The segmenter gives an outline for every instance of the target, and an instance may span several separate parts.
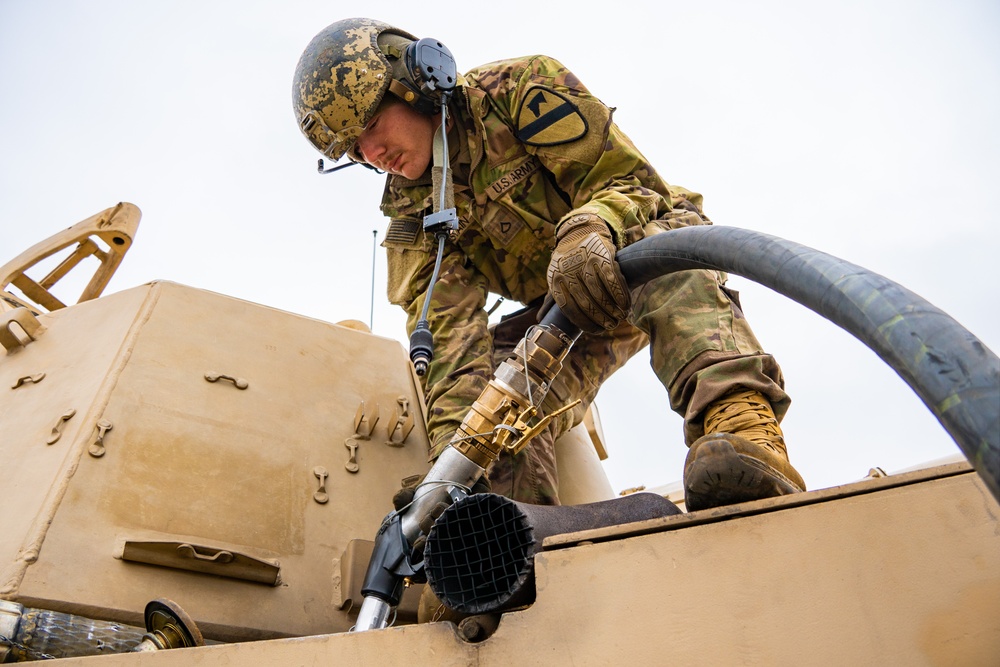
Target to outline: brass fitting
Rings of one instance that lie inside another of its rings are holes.
[[[161,650],[199,646],[204,646],[205,642],[201,633],[194,621],[175,602],[162,597],[147,604],[144,615],[147,633],[143,637],[141,642],[134,648],[132,652],[153,652]]]
[[[498,367],[492,379],[469,410],[450,444],[484,470],[496,459],[513,435],[518,442],[524,442],[519,433],[529,418],[533,416],[562,366],[562,362],[574,341],[552,325],[540,325],[532,328],[518,344],[511,356]]]

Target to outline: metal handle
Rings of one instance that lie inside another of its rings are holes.
[[[276,586],[280,584],[280,565],[232,550],[175,541],[139,541],[125,540],[121,558],[127,561],[137,562],[217,575],[225,577],[250,581]]]
[[[228,375],[213,372],[205,373],[205,379],[209,382],[214,383],[221,379],[232,382],[236,388],[243,390],[247,389],[249,385],[248,381],[244,379]]]
[[[31,311],[23,307],[19,307],[0,315],[0,343],[9,352],[26,345],[12,330],[11,325],[16,322],[30,341],[35,341],[44,329],[40,322]]]

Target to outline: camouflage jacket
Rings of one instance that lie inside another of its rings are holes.
[[[434,337],[434,358],[424,379],[433,456],[443,448],[493,373],[485,303],[490,292],[527,304],[547,293],[546,274],[558,224],[576,213],[594,213],[607,222],[619,248],[642,237],[642,225],[669,212],[682,199],[700,206],[700,195],[666,184],[612,120],[612,110],[594,97],[572,73],[553,58],[537,56],[486,64],[464,75],[449,109],[454,120],[448,134],[459,230],[447,243],[428,318]],[[391,220],[383,245],[388,253],[388,298],[408,312],[408,330],[415,328],[435,262],[437,241],[422,231],[421,219],[433,210],[431,171],[415,182],[396,175],[388,178],[381,209]]]

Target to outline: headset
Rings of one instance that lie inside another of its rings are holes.
[[[442,153],[443,157],[439,207],[437,211],[424,217],[423,228],[426,234],[433,233],[438,243],[435,265],[424,300],[422,313],[410,337],[409,355],[417,376],[425,375],[433,355],[433,335],[429,328],[428,313],[432,293],[439,274],[446,239],[459,228],[459,224],[455,207],[445,209],[447,186],[450,182],[447,131],[448,101],[457,83],[457,71],[455,61],[449,49],[439,41],[432,38],[424,38],[409,44],[402,55],[407,74],[401,84],[394,80],[390,86],[390,91],[399,96],[419,112],[433,116],[440,108],[441,118],[440,135],[443,142]]]
[[[386,54],[402,61],[406,73],[398,79],[394,77],[390,80],[389,91],[419,112],[429,116],[441,113],[441,128],[447,128],[448,102],[457,84],[457,67],[453,55],[443,43],[433,38],[422,38],[407,45],[401,54],[397,48]],[[445,208],[446,193],[450,182],[447,132],[439,130],[443,146],[442,180],[438,210],[424,217],[423,226],[425,233],[434,235],[438,243],[435,265],[424,300],[422,313],[410,337],[410,358],[417,376],[425,375],[433,355],[433,336],[427,319],[432,293],[440,271],[445,241],[459,226],[456,208]],[[353,161],[326,169],[323,159],[319,159],[316,170],[321,174],[328,174],[358,163],[379,172],[371,165]]]
[[[438,40],[431,38],[423,38],[409,44],[404,51],[401,58],[407,74],[400,80],[393,80],[390,85],[390,91],[424,114],[432,115],[445,103],[457,84],[457,67],[454,57],[448,48]]]

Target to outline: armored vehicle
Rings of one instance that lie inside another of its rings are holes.
[[[679,230],[660,235],[622,259],[630,283],[660,271],[712,266],[754,279],[815,309],[866,342],[912,386],[955,439],[965,457],[891,475],[877,469],[856,483],[708,510],[684,512],[682,495],[670,487],[616,497],[600,465],[606,449],[597,412],[558,442],[564,507],[540,510],[487,494],[460,494],[461,479],[441,478],[448,506],[429,529],[424,555],[440,568],[422,577],[387,568],[403,593],[370,632],[355,627],[386,549],[377,546],[402,477],[428,472],[424,398],[407,355],[398,342],[374,335],[360,321],[324,322],[163,280],[101,296],[134,239],[141,212],[121,202],[32,247],[0,268],[0,458],[3,462],[4,531],[0,537],[0,662],[56,659],[66,665],[367,664],[377,665],[640,664],[997,664],[1000,648],[1000,368],[995,354],[944,314],[888,280],[788,242],[731,228]],[[96,261],[98,266],[75,305],[53,296],[55,283]],[[447,605],[428,616],[418,609],[427,586]]]

